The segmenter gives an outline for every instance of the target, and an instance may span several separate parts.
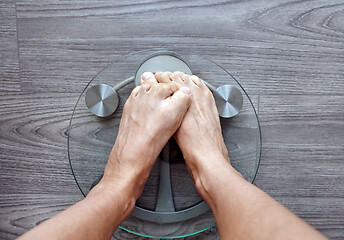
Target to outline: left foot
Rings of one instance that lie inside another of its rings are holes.
[[[163,147],[179,127],[190,105],[190,90],[186,88],[180,90],[175,83],[158,83],[155,77],[152,73],[144,73],[141,77],[142,84],[133,90],[124,107],[117,137],[115,144],[110,154],[108,162],[104,172],[104,176],[102,180],[115,185],[128,180],[132,182],[136,185],[132,190],[136,198],[141,194],[145,183],[149,175],[150,171]]]

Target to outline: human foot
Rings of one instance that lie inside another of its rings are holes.
[[[141,194],[144,185],[149,175],[150,171],[163,147],[179,127],[190,105],[190,90],[185,88],[181,90],[173,83],[158,83],[152,73],[145,73],[141,75],[141,80],[145,79],[144,83],[134,89],[124,106],[123,112],[116,141],[114,146],[110,154],[108,163],[106,167],[102,181],[109,180],[115,184],[120,184],[122,181],[131,177],[131,181],[135,183],[134,189],[136,198]]]
[[[174,136],[182,152],[189,170],[194,179],[197,189],[202,192],[200,180],[200,173],[206,169],[212,169],[216,172],[216,168],[222,168],[224,163],[228,165],[229,159],[228,152],[223,139],[219,117],[215,102],[213,95],[206,85],[196,76],[192,76],[179,72],[172,73],[168,72],[159,72],[154,75],[159,83],[175,83],[179,88],[184,87],[190,88],[191,92],[191,105],[183,120],[182,124]]]

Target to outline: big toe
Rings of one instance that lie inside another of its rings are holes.
[[[144,72],[141,76],[140,80],[141,84],[149,82],[152,83],[158,83],[158,82],[153,73],[151,72]]]
[[[187,87],[181,87],[178,91],[174,92],[170,99],[172,107],[172,112],[176,113],[177,116],[181,116],[183,117],[186,113],[191,104],[190,89]]]

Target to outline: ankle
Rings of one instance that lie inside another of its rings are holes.
[[[219,194],[222,190],[223,186],[222,182],[228,182],[226,178],[237,179],[243,179],[242,175],[234,169],[226,159],[222,158],[220,162],[220,160],[197,166],[197,168],[192,170],[192,176],[194,180],[196,188],[200,195],[208,204],[212,209],[216,204],[216,199]]]
[[[113,184],[113,182],[108,182],[108,180],[103,178],[91,191],[87,194],[86,199],[96,203],[104,208],[106,213],[118,212],[120,217],[123,222],[130,214],[134,208],[135,204],[137,198],[133,195],[129,189],[132,187],[129,185],[125,185],[121,183],[119,184]],[[113,218],[113,214],[109,214],[109,218]]]

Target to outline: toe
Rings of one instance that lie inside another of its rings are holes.
[[[172,95],[169,99],[171,103],[171,112],[176,114],[176,117],[180,116],[183,117],[186,113],[191,104],[190,89],[187,87],[182,87]]]
[[[141,84],[149,82],[157,83],[157,81],[153,73],[151,72],[144,72],[141,76],[140,80]]]
[[[158,96],[163,99],[167,99],[165,98],[169,97],[179,89],[177,85],[174,83],[171,82],[167,83],[162,83],[154,85],[153,89],[154,88],[156,88],[156,90],[157,96]]]
[[[144,82],[140,87],[137,95],[142,94],[140,93],[145,93],[150,92],[151,88],[155,85],[157,85],[153,82],[147,81],[148,82]]]
[[[193,75],[191,76],[190,77],[191,80],[195,85],[200,86],[203,84],[203,83],[198,76],[194,75]]]
[[[184,82],[185,85],[191,88],[195,87],[196,86],[192,80],[191,79],[189,75],[187,74],[183,74],[179,75],[180,79]]]
[[[171,74],[170,73],[169,77],[172,81],[172,82],[176,83],[179,87],[182,87],[184,85],[184,81],[183,80],[180,76],[184,74],[185,73],[179,72],[175,72]]]
[[[135,87],[132,91],[130,95],[131,98],[136,98],[136,97],[138,94],[141,87],[140,86],[136,86],[138,87]]]
[[[169,83],[171,82],[171,78],[170,80],[169,75],[172,73],[170,72],[157,72],[155,75],[156,80],[160,83]]]

